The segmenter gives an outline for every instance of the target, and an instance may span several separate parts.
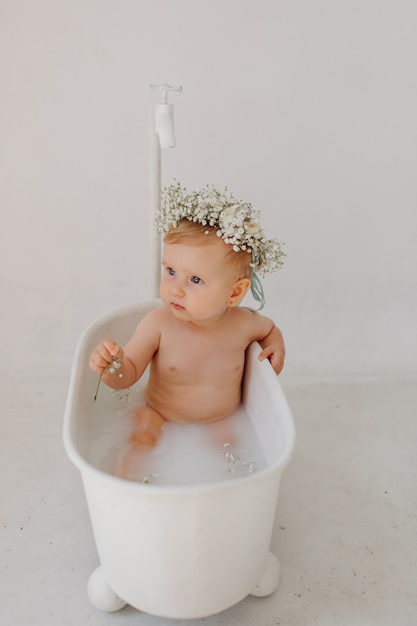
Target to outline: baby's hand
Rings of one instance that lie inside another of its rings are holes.
[[[274,370],[277,375],[282,371],[284,363],[285,353],[282,348],[282,345],[275,344],[271,344],[262,350],[258,357],[260,361],[264,360],[268,358]]]
[[[92,353],[89,360],[89,365],[91,369],[101,375],[103,375],[116,358],[120,363],[123,358],[123,351],[121,347],[111,339],[105,339]]]

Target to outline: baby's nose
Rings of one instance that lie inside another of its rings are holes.
[[[182,297],[185,295],[185,291],[183,287],[183,286],[179,280],[177,280],[172,286],[172,293],[178,296]]]

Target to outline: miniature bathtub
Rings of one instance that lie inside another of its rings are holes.
[[[67,454],[81,473],[100,563],[88,581],[88,594],[93,605],[104,611],[118,610],[127,604],[152,615],[170,618],[199,618],[217,613],[234,605],[249,595],[265,596],[275,592],[279,581],[279,562],[270,549],[281,474],[292,453],[295,438],[293,419],[277,378],[268,361],[258,362],[259,345],[255,343],[248,349],[243,398],[243,403],[258,436],[267,462],[265,468],[244,477],[217,483],[186,486],[158,486],[123,480],[99,470],[91,464],[89,457],[90,418],[97,377],[87,366],[90,351],[106,336],[113,337],[122,344],[130,337],[140,318],[161,301],[157,300],[117,311],[96,322],[86,330],[81,338],[75,355],[64,421],[64,441]]]

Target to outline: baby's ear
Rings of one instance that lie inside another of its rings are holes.
[[[251,282],[249,278],[242,278],[237,280],[234,285],[228,301],[227,303],[229,307],[233,307],[238,305],[243,299],[247,293],[250,287]]]

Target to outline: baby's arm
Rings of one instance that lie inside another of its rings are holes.
[[[132,337],[123,349],[111,339],[106,339],[92,352],[89,362],[90,368],[101,375],[103,381],[111,388],[122,389],[129,387],[139,380],[159,346],[160,332],[152,311],[144,317],[138,325]],[[118,360],[120,364],[118,369],[111,373],[111,366],[114,360]]]
[[[258,341],[263,349],[259,355],[259,361],[268,358],[276,374],[279,375],[283,368],[285,356],[285,347],[283,337],[281,331],[273,324],[270,332],[262,339]]]
[[[261,361],[268,358],[276,374],[281,372],[284,364],[285,352],[285,347],[283,337],[281,331],[277,328],[272,320],[256,312],[249,312],[251,317],[248,318],[251,328],[251,341],[255,340],[260,343],[262,350],[258,357]],[[247,310],[241,309],[245,316]]]

